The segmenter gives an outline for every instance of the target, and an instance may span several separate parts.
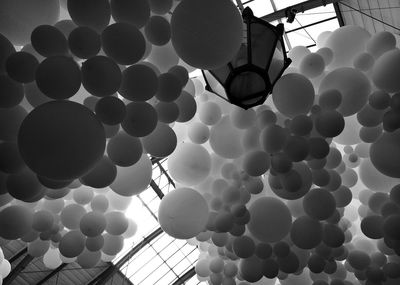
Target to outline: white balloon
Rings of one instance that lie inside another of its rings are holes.
[[[11,271],[11,266],[8,260],[4,259],[2,263],[1,262],[0,272],[0,276],[3,278],[7,277],[8,275]]]
[[[169,157],[168,162],[168,168],[171,175],[173,179],[184,185],[189,186],[196,185],[200,183],[206,179],[210,173],[211,167],[211,160],[210,155],[206,149],[203,146],[190,143],[182,143],[178,145],[174,153]]]
[[[43,262],[46,267],[50,269],[55,269],[62,264],[61,258],[60,257],[60,253],[58,249],[54,249],[50,248],[43,257]]]
[[[208,206],[203,196],[193,189],[189,188],[180,188],[170,192],[164,196],[159,206],[158,215],[160,225],[165,232],[171,236],[178,239],[187,239],[192,238],[204,230],[208,220],[209,212]]]

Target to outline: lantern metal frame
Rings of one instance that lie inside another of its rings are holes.
[[[287,55],[283,38],[284,31],[284,27],[281,23],[275,26],[259,18],[255,17],[252,11],[248,6],[242,12],[243,21],[246,28],[246,36],[244,39],[247,54],[246,63],[235,67],[234,63],[240,55],[239,54],[226,65],[222,67],[226,73],[229,69],[229,73],[224,82],[216,73],[222,69],[207,70],[218,82],[224,89],[226,94],[226,98],[213,90],[206,75],[204,70],[201,71],[205,81],[205,88],[206,90],[215,94],[223,99],[244,109],[247,109],[264,103],[267,98],[272,91],[274,85],[292,61]],[[255,39],[252,38],[252,25],[260,25],[271,33],[272,32],[273,37],[270,43],[270,54],[264,54],[267,58],[265,69],[256,64],[258,63],[253,63],[253,56],[252,43]],[[252,94],[245,94],[245,96],[241,97],[234,96],[231,91],[232,85],[235,79],[244,74],[253,74],[263,79],[264,86],[263,90]],[[269,70],[277,47],[281,51],[282,57],[282,67],[272,80],[272,83],[269,74]]]

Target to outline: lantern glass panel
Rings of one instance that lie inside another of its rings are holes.
[[[211,89],[212,90],[207,90],[214,93],[220,97],[228,101],[227,95],[225,90],[223,86],[208,70],[203,70],[203,74],[208,85]]]
[[[268,72],[269,77],[271,81],[272,85],[274,84],[281,74],[285,66],[284,56],[283,53],[281,43],[279,43],[276,47],[275,51],[273,55],[272,59]]]
[[[217,69],[212,70],[213,75],[216,77],[220,84],[224,85],[225,84],[228,77],[230,73],[230,69],[229,69],[228,65],[225,65]]]
[[[232,67],[232,68],[236,68],[247,64],[248,62],[248,49],[247,42],[243,42],[235,58],[231,61]]]
[[[234,77],[229,87],[229,99],[242,102],[247,98],[252,97],[251,95],[264,92],[265,94],[266,85],[265,81],[259,74],[250,71],[246,71],[239,74]]]
[[[270,56],[273,52],[276,44],[277,39],[277,35],[272,29],[268,29],[265,25],[258,23],[252,23],[250,28],[251,38],[251,44],[252,64],[253,64],[263,69],[267,68],[270,60]]]

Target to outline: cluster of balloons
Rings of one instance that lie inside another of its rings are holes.
[[[8,275],[11,271],[11,266],[8,260],[4,258],[4,255],[2,250],[0,246],[0,283],[2,283],[2,280],[8,276]]]
[[[165,196],[159,208],[159,219],[161,226],[169,235],[197,246],[201,252],[195,268],[198,279],[212,285],[229,284],[308,284],[322,285],[359,284],[398,284],[400,280],[400,163],[400,136],[397,101],[400,97],[400,54],[394,34],[382,32],[372,35],[361,27],[345,26],[334,31],[322,33],[318,39],[318,48],[314,53],[301,46],[295,47],[288,53],[293,63],[276,84],[270,97],[264,105],[247,110],[231,105],[205,90],[203,80],[194,79],[198,112],[188,124],[175,124],[173,128],[178,138],[178,145],[168,160],[168,169],[178,188]]]
[[[152,175],[151,157],[168,157],[168,169],[178,188],[163,197],[158,213],[160,225],[167,234],[198,246],[201,252],[196,267],[198,278],[211,284],[316,284],[398,284],[400,280],[400,122],[400,53],[393,33],[382,32],[372,35],[361,27],[347,26],[319,35],[316,53],[298,45],[288,53],[293,63],[275,85],[272,94],[264,105],[246,111],[234,106],[205,90],[203,79],[190,79],[188,74],[196,69],[217,69],[226,64],[238,53],[242,43],[242,19],[232,0],[63,0],[8,0],[0,2],[0,11],[5,15],[0,22],[0,246],[17,239],[27,242],[28,254],[42,258],[48,268],[75,261],[83,268],[93,267],[101,260],[110,261],[121,251],[125,239],[135,235],[136,223],[124,214],[133,196],[141,193],[149,187]]]

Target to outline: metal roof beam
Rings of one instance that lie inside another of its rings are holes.
[[[159,228],[146,237],[134,247],[114,265],[114,264],[110,262],[110,266],[102,272],[91,281],[87,284],[89,285],[100,284],[106,284],[109,279],[116,273],[118,272],[120,268],[145,246],[148,244],[162,233],[163,233],[163,229]]]
[[[11,271],[7,277],[3,280],[3,284],[6,285],[12,284],[13,282],[16,278],[29,264],[34,258],[34,257],[28,254],[11,270]]]
[[[304,13],[305,11],[313,9],[322,6],[327,6],[325,5],[336,3],[341,1],[339,0],[308,0],[310,1],[305,1],[288,7],[274,12],[265,16],[261,17],[264,20],[268,22],[272,22],[283,18],[287,18],[290,14],[291,13]]]

